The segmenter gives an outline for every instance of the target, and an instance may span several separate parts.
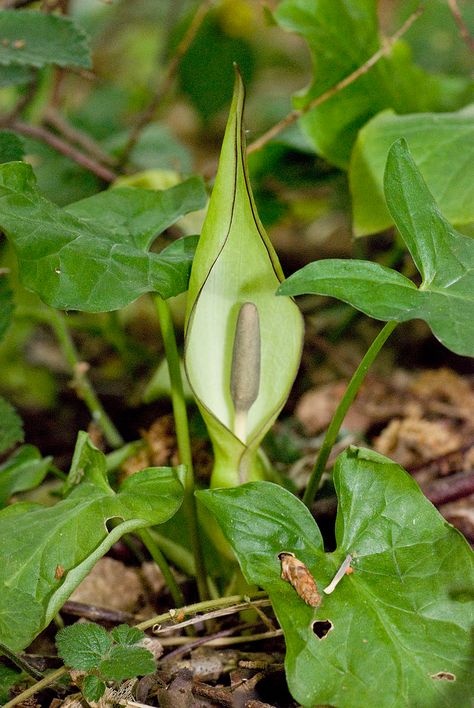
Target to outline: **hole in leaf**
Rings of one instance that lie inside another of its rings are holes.
[[[123,522],[123,517],[117,516],[109,518],[105,521],[105,525],[108,532],[109,533],[117,526],[121,523]]]
[[[450,672],[442,671],[438,672],[438,673],[431,675],[431,678],[435,680],[439,680],[454,681],[456,680],[456,675]]]
[[[333,628],[333,623],[329,620],[316,620],[312,625],[313,633],[320,639],[324,639],[327,635]]]

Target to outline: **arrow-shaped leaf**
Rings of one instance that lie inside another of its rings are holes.
[[[427,322],[435,335],[446,347],[461,355],[474,356],[474,240],[457,232],[441,214],[410,154],[404,139],[393,144],[389,153],[385,175],[385,193],[388,207],[422,277],[420,288],[395,271],[367,261],[329,259],[308,264],[281,285],[278,292],[285,295],[312,293],[333,296],[345,301],[376,319],[403,321],[419,318]]]
[[[123,307],[145,292],[156,291],[165,299],[186,290],[197,237],[181,238],[159,253],[148,252],[155,237],[184,214],[202,208],[207,200],[202,180],[194,177],[170,189],[159,192],[134,188],[116,188],[60,209],[39,194],[31,167],[23,162],[0,165],[0,225],[13,244],[18,257],[22,282],[28,289],[36,291],[44,302],[60,309],[73,309],[92,312],[107,311]]]
[[[2,540],[2,562],[0,566],[0,636],[3,643],[15,651],[22,649],[50,622],[65,601],[93,566],[123,534],[167,521],[177,510],[182,502],[183,489],[172,468],[149,468],[129,477],[115,494],[107,482],[105,456],[91,444],[84,432],[79,437],[73,468],[75,472],[72,490],[66,498],[51,507],[18,503],[4,509],[0,514],[0,536]],[[110,532],[106,524],[113,517],[117,522]]]
[[[286,670],[291,694],[302,706],[331,705],[340,708],[354,708],[406,706],[469,707],[473,673],[470,604],[473,598],[474,557],[464,538],[440,516],[408,474],[392,461],[368,450],[351,448],[339,457],[334,469],[334,482],[339,501],[336,529],[337,550],[325,555],[319,530],[309,511],[293,494],[269,482],[254,482],[232,489],[203,491],[197,494],[217,519],[236,554],[247,582],[261,586],[268,592],[287,641]],[[323,601],[317,609],[306,604],[289,583],[282,579],[279,555],[284,550],[306,565],[316,582]],[[344,575],[331,595],[323,592],[348,554],[352,556],[352,575]]]

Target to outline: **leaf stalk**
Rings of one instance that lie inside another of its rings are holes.
[[[321,479],[326,467],[329,456],[347,412],[355,398],[364,380],[369,369],[383,345],[398,324],[396,321],[389,321],[384,326],[370,346],[352,377],[331,421],[327,431],[313,469],[303,497],[304,504],[310,509],[320,485]]]
[[[187,413],[180,367],[180,362],[173,323],[170,308],[167,302],[158,295],[154,295],[154,300],[160,324],[171,385],[171,397],[176,429],[177,442],[180,461],[186,468],[184,491],[184,506],[189,525],[190,539],[195,565],[197,586],[200,599],[205,600],[209,597],[204,560],[201,547],[196,502],[194,495],[194,475]]]

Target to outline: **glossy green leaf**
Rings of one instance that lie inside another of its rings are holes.
[[[368,71],[350,85],[302,117],[301,126],[316,148],[317,152],[331,162],[345,169],[348,165],[351,151],[359,129],[372,117],[386,108],[392,108],[399,113],[436,110],[439,105],[446,109],[441,82],[413,63],[409,47],[400,40],[388,56],[381,59]],[[301,108],[364,64],[381,46],[376,0],[359,0],[353,3],[342,0],[282,0],[275,13],[276,21],[285,29],[302,35],[307,41],[313,57],[314,79],[309,89],[294,98],[295,107]],[[453,95],[454,109],[459,105]]]
[[[74,66],[86,68],[91,68],[91,58],[86,34],[74,21],[65,16],[32,11],[1,10],[0,15],[0,66],[9,64],[40,67],[50,64],[61,66]]]
[[[35,488],[42,482],[47,473],[53,457],[42,457],[38,449],[31,445],[24,445],[14,452],[4,463],[0,465],[0,508],[4,506],[12,495],[19,492]]]
[[[473,554],[462,535],[447,523],[424,496],[412,478],[392,461],[369,450],[351,448],[339,457],[334,470],[334,482],[339,502],[336,526],[337,550],[325,555],[318,527],[303,503],[285,489],[267,482],[250,483],[237,488],[199,492],[199,498],[214,514],[235,551],[247,582],[261,586],[268,592],[285,637],[287,648],[285,664],[289,688],[296,701],[306,708],[321,705],[354,708],[406,706],[469,707],[473,673],[471,633],[474,571]],[[315,579],[323,600],[317,609],[305,604],[289,583],[280,578],[279,552],[292,551],[306,566]],[[323,592],[348,554],[352,555],[353,574],[344,576],[331,595]]]
[[[206,196],[202,181],[194,178],[163,192],[130,188],[115,189],[93,196],[62,209],[43,198],[38,192],[31,167],[24,163],[9,163],[0,167],[1,226],[13,244],[19,260],[21,279],[26,288],[36,291],[46,303],[61,309],[74,309],[92,312],[115,310],[128,304],[144,292],[155,291],[167,298],[186,290],[197,237],[181,238],[159,253],[147,251],[156,235],[182,215],[205,205]]]
[[[345,301],[372,317],[383,320],[406,321],[419,318],[427,322],[435,336],[448,348],[460,355],[474,356],[474,240],[457,232],[441,214],[410,154],[404,141],[400,140],[393,145],[388,156],[385,180],[385,190],[388,207],[422,277],[422,283],[418,288],[401,274],[377,264],[355,260],[327,260],[311,263],[293,275],[277,291],[285,295],[312,293],[333,296]]]
[[[18,136],[12,131],[5,130],[0,132],[0,163],[3,163],[20,160],[22,159],[25,151],[23,142],[19,136]]]
[[[442,213],[450,222],[461,226],[474,221],[474,105],[455,113],[429,113],[401,116],[389,111],[382,112],[363,127],[358,136],[352,156],[349,174],[353,203],[353,228],[356,236],[362,236],[378,232],[389,227],[393,222],[385,202],[383,188],[383,175],[389,149],[395,140],[404,137],[421,172]]]
[[[242,122],[244,92],[241,80],[238,75],[215,183],[192,268],[189,288],[185,345],[185,364],[189,383],[206,422],[214,446],[215,465],[211,484],[217,486],[229,486],[263,475],[257,456],[258,446],[284,404],[297,371],[301,353],[303,326],[301,316],[293,300],[276,298],[274,293],[283,276],[276,254],[258,218],[247,173],[244,134]],[[252,345],[260,345],[260,359],[247,361],[240,381],[256,380],[258,395],[248,411],[246,431],[238,430],[236,413],[231,395],[231,375],[233,351],[239,312],[244,303],[252,303],[259,315],[259,332],[252,338]]]
[[[18,442],[22,442],[24,438],[23,425],[22,421],[15,409],[7,400],[0,396],[0,454],[8,450]]]
[[[0,634],[3,642],[13,650],[19,650],[28,645],[37,633],[47,625],[73,591],[93,566],[123,534],[168,520],[178,509],[182,500],[182,487],[174,471],[169,468],[149,468],[129,477],[115,493],[107,484],[105,456],[93,447],[83,432],[78,441],[79,452],[76,456],[71,491],[65,499],[51,507],[17,504],[0,511],[0,536],[2,540],[2,564],[0,568]],[[106,524],[112,518],[115,522],[110,532]]]

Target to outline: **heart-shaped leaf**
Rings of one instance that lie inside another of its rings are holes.
[[[435,335],[446,347],[461,355],[474,356],[474,240],[456,231],[441,214],[410,154],[404,139],[393,144],[388,156],[385,177],[385,191],[388,208],[403,238],[422,277],[422,282],[419,288],[401,274],[374,263],[355,260],[324,260],[309,264],[293,275],[281,285],[278,292],[285,295],[312,293],[333,296],[345,301],[376,319],[402,321],[420,318],[427,322]]]
[[[0,465],[0,507],[3,507],[11,496],[18,492],[36,488],[43,480],[47,473],[53,457],[48,457],[42,458],[38,449],[31,445],[23,445],[12,454],[4,463]],[[1,398],[0,400],[0,411],[1,409]]]
[[[390,111],[383,111],[365,125],[360,131],[352,154],[349,174],[353,209],[353,228],[356,236],[362,236],[378,232],[390,227],[392,220],[385,201],[383,189],[384,170],[388,152],[394,141],[403,136],[407,141],[410,151],[442,213],[450,222],[460,226],[474,221],[474,104],[458,112],[448,113],[427,113],[399,116]]]
[[[300,125],[320,155],[342,168],[347,169],[352,148],[360,128],[372,117],[386,108],[393,108],[398,114],[432,110],[446,110],[458,108],[469,80],[461,80],[450,94],[443,90],[443,82],[439,77],[428,74],[412,61],[410,49],[403,41],[398,41],[388,56],[382,58],[355,81],[300,118]],[[282,0],[275,13],[275,20],[286,30],[298,33],[307,41],[313,58],[314,78],[310,88],[294,97],[295,107],[301,109],[360,67],[380,49],[381,42],[376,0],[359,0],[353,3],[342,0]]]
[[[304,706],[329,705],[346,708],[409,706],[470,707],[470,687],[474,678],[470,633],[472,626],[469,604],[473,599],[474,564],[472,552],[463,537],[440,516],[408,474],[391,460],[368,450],[351,448],[338,457],[334,470],[334,482],[338,498],[336,529],[337,551],[325,554],[317,525],[305,505],[285,489],[268,482],[253,482],[234,489],[199,491],[199,499],[212,511],[236,554],[247,582],[261,586],[268,592],[285,635],[287,680],[293,697]],[[279,554],[286,551],[305,564],[318,586],[323,602],[316,608],[307,605],[288,582],[282,579]],[[349,553],[352,557],[352,575],[344,575],[331,595],[323,592]]]
[[[212,486],[226,486],[262,476],[256,455],[260,442],[280,411],[287,397],[297,371],[301,353],[303,326],[301,316],[293,300],[275,298],[275,290],[283,277],[278,259],[258,217],[247,172],[243,123],[244,88],[238,74],[215,183],[192,268],[189,287],[185,350],[185,364],[189,382],[208,427],[215,451],[215,463],[212,480]],[[242,389],[247,389],[246,426],[237,425],[238,413],[236,401]]]
[[[65,601],[93,566],[123,534],[168,520],[177,510],[182,502],[183,490],[174,470],[170,468],[148,468],[129,477],[120,487],[116,494],[107,483],[105,456],[91,444],[85,433],[80,433],[73,468],[72,490],[65,499],[50,507],[18,503],[6,508],[0,514],[0,536],[2,540],[2,563],[0,567],[0,635],[4,644],[15,651],[22,649],[50,622]],[[109,532],[106,524],[111,518],[117,522]]]
[[[94,196],[61,209],[44,198],[38,192],[31,166],[18,162],[0,165],[0,197],[2,201],[0,225],[12,243],[18,256],[21,280],[25,287],[38,293],[44,302],[60,309],[73,309],[91,312],[108,311],[123,307],[145,292],[156,291],[165,299],[186,290],[197,237],[181,238],[159,253],[148,252],[151,243],[158,234],[184,214],[202,208],[207,200],[202,179],[194,177],[168,190],[157,192],[135,188],[117,188]]]

